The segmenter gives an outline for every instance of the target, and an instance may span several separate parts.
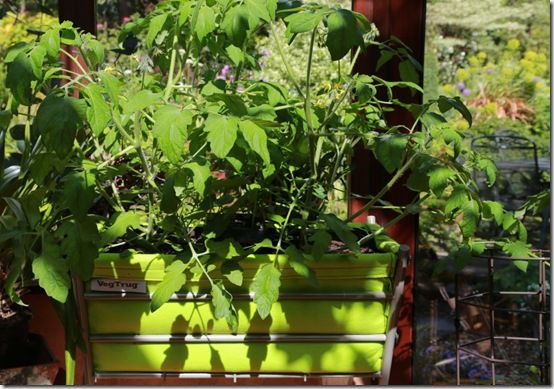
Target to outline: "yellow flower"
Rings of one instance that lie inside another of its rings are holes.
[[[471,67],[476,67],[480,65],[480,63],[479,59],[475,56],[470,56],[468,60]]]
[[[483,61],[487,58],[487,54],[485,52],[481,51],[477,54],[478,59],[482,61]]]
[[[527,70],[528,70],[532,69],[534,65],[529,59],[525,58],[524,58],[519,61],[521,66],[522,67]]]
[[[503,68],[502,71],[502,76],[507,78],[511,78],[514,74],[514,73],[513,69],[509,68]]]
[[[323,89],[327,92],[329,92],[330,91],[332,87],[331,83],[327,80],[326,80],[322,82]]]
[[[507,43],[507,48],[510,50],[515,50],[519,48],[520,47],[520,43],[519,40],[515,39],[510,39]]]
[[[523,75],[523,79],[527,82],[530,83],[534,81],[535,76],[534,74],[529,72],[525,72]]]
[[[529,60],[529,61],[533,61],[537,60],[538,55],[535,51],[531,50],[529,50],[525,52],[524,57],[525,58]]]
[[[108,65],[108,67],[107,65],[104,69],[104,71],[107,73],[111,73],[116,69],[113,67]]]
[[[462,81],[462,82],[466,80],[470,77],[470,73],[465,69],[458,69],[456,72],[456,77],[458,81]]]
[[[489,102],[482,106],[482,109],[483,113],[490,115],[495,115],[497,111],[497,104],[494,102]]]
[[[454,85],[450,84],[447,84],[442,87],[443,92],[448,95],[452,95],[455,94],[456,88]]]

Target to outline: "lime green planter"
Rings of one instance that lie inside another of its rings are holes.
[[[264,320],[259,317],[248,290],[259,266],[274,259],[271,255],[248,256],[239,262],[245,273],[242,286],[229,285],[240,322],[236,334],[231,334],[226,320],[215,320],[210,302],[208,282],[189,273],[187,285],[154,313],[150,311],[150,297],[163,278],[166,268],[175,257],[170,255],[132,255],[104,254],[97,260],[92,280],[78,290],[89,343],[89,370],[104,373],[178,373],[245,374],[362,374],[377,373],[382,370],[387,334],[391,327],[391,311],[397,266],[397,255],[390,253],[327,255],[311,263],[319,282],[318,288],[312,285],[286,265],[286,258],[280,256],[282,275],[279,301],[273,305],[270,316]],[[212,278],[222,277],[214,272]]]

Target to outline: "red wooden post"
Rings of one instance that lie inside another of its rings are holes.
[[[84,31],[96,35],[96,0],[82,0],[78,1],[70,0],[58,0],[58,12],[60,22],[65,21],[72,21],[74,26]],[[64,65],[64,68],[74,73],[81,73],[81,68],[86,69],[86,65],[83,59],[79,56],[79,52],[77,48],[73,47],[64,46],[65,50],[71,53],[72,56],[78,59],[81,66],[80,67],[65,54],[61,53],[61,60]],[[79,93],[76,89],[74,93],[75,94]]]
[[[423,65],[425,20],[425,0],[353,0],[353,10],[363,14],[376,25],[380,33],[379,40],[385,40],[392,36],[398,37],[413,50],[414,57]],[[394,353],[390,384],[412,384],[413,332],[413,285],[414,268],[412,260],[409,264],[398,328],[399,339]],[[353,169],[350,179],[349,192],[361,195],[376,194],[391,177],[372,156],[360,146],[356,151],[352,161]],[[400,243],[409,245],[411,257],[414,257],[416,245],[418,218],[410,215],[388,230],[389,234]],[[414,195],[404,186],[404,182],[400,182],[387,194],[386,199],[398,205],[409,203]],[[369,52],[358,60],[355,70],[360,73],[370,74],[374,72],[377,54]],[[384,225],[396,215],[392,212],[372,210],[359,216],[356,221],[365,222],[369,214],[375,216],[377,223]],[[392,125],[401,123],[409,126],[414,120],[408,111],[398,110],[387,116]],[[384,78],[390,80],[400,79],[397,66],[390,65],[380,69],[379,74]],[[350,215],[365,205],[365,200],[350,198],[348,206]],[[408,101],[412,96],[404,95],[403,100]],[[420,102],[420,96],[413,101]]]

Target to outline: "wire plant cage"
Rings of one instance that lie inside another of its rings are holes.
[[[507,257],[492,249],[488,249],[483,255],[474,258],[473,264],[455,275],[456,375],[456,385],[475,383],[494,385],[547,385],[551,383],[550,368],[550,251],[536,251],[534,257],[526,258]]]

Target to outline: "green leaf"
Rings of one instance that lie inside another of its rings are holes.
[[[231,45],[226,48],[226,51],[229,57],[234,64],[238,66],[238,65],[244,61],[244,54],[241,49],[233,45]]]
[[[90,218],[86,218],[80,222],[71,220],[66,222],[60,226],[57,234],[61,235],[62,239],[61,252],[67,256],[71,270],[84,281],[89,280],[93,274],[94,266],[94,261],[98,256],[98,244],[100,236],[97,229],[96,223]]]
[[[193,4],[189,2],[180,2],[180,9],[178,21],[178,25],[181,27],[189,20],[189,16],[192,14],[194,7],[193,9]]]
[[[162,29],[167,19],[168,13],[163,13],[152,17],[150,21],[146,38],[146,44],[148,48],[151,48],[154,42],[154,41],[158,34]]]
[[[473,255],[482,255],[485,251],[487,247],[486,242],[473,240],[469,240],[468,244],[470,248]]]
[[[532,257],[531,245],[525,243],[525,242],[517,240],[519,241],[510,242],[503,245],[502,250],[507,254],[515,258],[527,258]],[[524,260],[516,260],[512,261],[515,266],[523,272],[527,272],[528,261]]]
[[[129,114],[140,111],[148,107],[161,103],[161,96],[159,93],[155,93],[147,89],[143,89],[137,93],[133,93],[128,99],[124,106],[124,113]]]
[[[214,308],[214,315],[216,319],[226,318],[227,322],[233,333],[236,333],[238,326],[238,316],[236,311],[232,304],[232,295],[226,291],[221,282],[215,282],[212,286],[211,292],[212,300],[212,304]]]
[[[544,190],[536,194],[529,196],[526,202],[520,207],[518,211],[525,213],[530,210],[533,215],[538,215],[542,211],[546,209],[550,204],[550,190]]]
[[[454,152],[454,156],[457,157],[461,150],[462,138],[460,134],[449,124],[445,123],[433,124],[430,133],[433,139],[441,140],[448,144],[452,145]],[[429,120],[431,113],[427,113],[426,120],[429,124],[430,120]],[[434,114],[439,117],[442,118],[442,115]]]
[[[272,22],[275,18],[275,14],[277,6],[277,0],[245,0],[244,4],[251,13],[255,16],[267,22]]]
[[[83,43],[81,46],[81,51],[87,60],[90,66],[96,66],[104,62],[105,53],[104,46],[91,34],[87,34]]]
[[[479,168],[482,170],[484,170],[487,178],[487,185],[490,187],[494,184],[496,180],[497,168],[493,160],[484,157],[480,157],[477,163]]]
[[[462,233],[465,238],[472,236],[475,232],[479,223],[480,219],[480,210],[478,202],[474,200],[469,200],[464,206],[462,210],[463,212],[463,218],[461,222],[460,221],[460,226]]]
[[[55,151],[57,155],[63,158],[72,150],[77,130],[81,126],[86,113],[87,106],[85,102],[69,96],[58,96],[50,93],[43,101],[39,107],[37,113],[34,123],[39,129],[42,135],[44,141],[48,148]]]
[[[181,160],[184,146],[187,136],[187,132],[188,126],[193,122],[193,114],[188,110],[183,110],[173,105],[166,105],[157,110],[154,115],[155,123],[153,127],[153,135],[158,141],[158,145],[166,157],[173,163],[177,163]]]
[[[121,93],[121,87],[122,83],[118,78],[108,73],[104,72],[99,72],[98,75],[104,85],[109,97],[114,104],[118,104],[119,100],[119,97]]]
[[[210,252],[216,254],[219,258],[224,259],[230,259],[243,256],[244,252],[240,244],[236,240],[232,239],[228,239],[217,241],[211,239],[206,241],[206,246]]]
[[[174,186],[175,180],[175,176],[170,176],[166,181],[162,189],[162,199],[160,203],[160,208],[163,212],[168,213],[172,213],[176,212],[179,206],[179,199],[176,194]]]
[[[262,248],[274,248],[274,246],[271,240],[267,238],[257,243],[253,246],[252,247],[252,251],[255,252]]]
[[[460,272],[473,258],[472,252],[470,247],[466,245],[461,246],[453,249],[450,255],[453,259],[454,263],[454,268],[455,272]]]
[[[483,201],[483,214],[484,218],[489,219],[493,217],[497,225],[501,225],[503,221],[504,217],[504,212],[502,204],[494,201],[490,201],[486,200],[488,201]]]
[[[242,286],[243,280],[243,270],[240,266],[238,262],[234,261],[226,261],[222,263],[221,271],[223,276],[227,278],[231,283],[238,286]]]
[[[6,79],[6,87],[9,88],[17,102],[26,106],[31,105],[32,90],[31,86],[31,82],[35,81],[36,79],[31,61],[25,53],[21,52],[13,61],[8,64]]]
[[[340,219],[336,216],[332,214],[323,214],[321,216],[330,230],[331,230],[337,235],[339,239],[343,242],[352,250],[356,252],[360,251],[356,236],[344,221]]]
[[[502,222],[502,228],[507,232],[513,232],[514,229],[517,228],[519,221],[515,218],[513,214],[509,213],[505,213]]]
[[[459,112],[464,118],[468,123],[471,128],[472,122],[472,116],[470,112],[461,100],[459,96],[454,97],[440,96],[438,102],[439,110],[444,113],[453,108]]]
[[[407,180],[406,185],[409,189],[418,192],[425,192],[429,191],[429,178],[427,173],[419,170],[413,170]]]
[[[232,7],[226,14],[221,24],[221,27],[234,46],[242,47],[247,35],[247,33],[250,29],[249,16],[248,10],[242,6]]]
[[[212,151],[218,158],[225,158],[234,145],[237,137],[238,120],[233,117],[227,117],[219,115],[210,114],[205,123],[205,130],[208,134],[207,139],[210,145]]]
[[[87,214],[88,210],[92,205],[92,203],[96,195],[94,190],[95,184],[95,180],[94,175],[86,171],[72,172],[63,178],[63,205],[70,210],[77,220],[83,220]]]
[[[13,116],[11,112],[8,110],[0,110],[0,130],[3,129],[7,129],[10,123]]]
[[[331,243],[332,237],[326,230],[319,229],[308,239],[313,243],[311,251],[311,254],[315,260],[320,259],[329,249]]]
[[[337,9],[327,16],[327,22],[328,32],[326,40],[326,45],[331,55],[331,59],[334,61],[343,58],[353,47],[363,45],[363,31],[360,30],[357,20],[352,11],[345,9]]]
[[[229,111],[234,115],[240,117],[246,115],[248,111],[244,102],[238,95],[233,95],[221,93],[213,93],[206,97],[207,100],[213,102],[223,102]]]
[[[106,246],[111,243],[116,239],[122,236],[126,233],[128,228],[139,228],[145,216],[142,212],[129,211],[115,214],[112,218],[111,226],[101,234],[101,246]]]
[[[294,13],[288,16],[284,19],[287,24],[287,31],[291,34],[296,34],[311,31],[320,23],[324,15],[324,12],[318,11],[315,12],[311,11],[301,11],[303,12]]]
[[[429,187],[438,198],[442,194],[444,190],[448,185],[448,179],[455,175],[455,172],[448,168],[443,166],[439,166],[432,169],[428,172],[429,178]]]
[[[394,56],[394,52],[390,50],[381,50],[379,58],[376,65],[376,71],[377,71],[384,65],[390,61]]]
[[[96,84],[91,83],[84,88],[83,89],[89,106],[86,113],[87,120],[93,133],[98,137],[106,127],[111,117],[111,111],[103,95],[103,88]]]
[[[385,134],[378,137],[376,143],[374,153],[377,159],[389,173],[391,173],[402,166],[402,164],[408,143],[408,137],[402,134]]]
[[[43,73],[43,65],[44,59],[46,55],[46,49],[41,46],[36,46],[29,52],[29,56],[35,77],[38,80],[42,79]]]
[[[421,121],[425,126],[429,128],[437,126],[441,126],[447,124],[448,122],[445,117],[435,112],[427,112],[422,115],[421,120]],[[437,136],[433,136],[433,132],[432,134],[433,138]],[[441,135],[439,131],[439,136]]]
[[[201,165],[197,162],[193,162],[184,165],[183,168],[190,170],[193,174],[193,184],[196,192],[202,197],[204,196],[205,187],[206,183],[211,176],[211,171],[208,165]]]
[[[221,286],[216,283],[214,283],[211,290],[212,302],[214,309],[214,315],[216,319],[226,318],[230,314],[231,302],[230,297],[227,296]]]
[[[279,290],[281,283],[280,279],[281,273],[274,265],[273,263],[262,264],[251,285],[251,290],[254,294],[253,300],[256,305],[257,312],[262,319],[265,319],[270,313],[272,305],[278,300]]]
[[[401,80],[409,82],[412,82],[416,84],[419,84],[420,80],[419,74],[411,62],[406,60],[407,61],[402,61],[399,65],[399,71]]]
[[[195,32],[199,40],[202,41],[204,37],[211,33],[215,30],[216,26],[215,21],[215,16],[214,12],[212,8],[207,6],[201,7],[199,12],[197,21],[195,25]]]
[[[71,283],[68,271],[68,262],[63,259],[60,254],[57,246],[53,244],[45,244],[42,251],[42,254],[34,259],[32,265],[32,270],[34,275],[38,280],[40,286],[44,289],[48,296],[62,303],[66,302]]]
[[[50,59],[55,60],[59,59],[60,43],[60,33],[59,29],[51,28],[44,32],[44,33],[40,38],[40,43],[42,47],[46,50],[46,52]]]
[[[464,206],[470,198],[467,192],[467,188],[462,185],[457,185],[453,188],[452,192],[446,201],[445,208],[445,214],[449,215],[453,212],[458,210],[462,210]]]
[[[239,127],[243,136],[252,150],[260,156],[265,166],[270,165],[270,158],[269,151],[267,145],[267,136],[264,129],[257,125],[251,121],[239,121]]]
[[[285,255],[287,256],[288,264],[292,267],[295,272],[308,280],[312,285],[317,286],[318,282],[315,273],[311,268],[307,266],[306,261],[302,253],[294,245],[290,245],[285,251]]]
[[[150,308],[152,312],[156,311],[158,309],[170,299],[172,295],[180,290],[186,284],[186,277],[184,272],[187,267],[187,265],[180,260],[176,260],[167,267],[162,281],[156,288],[152,296],[152,299],[150,304]]]

